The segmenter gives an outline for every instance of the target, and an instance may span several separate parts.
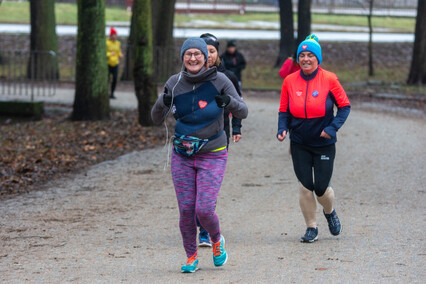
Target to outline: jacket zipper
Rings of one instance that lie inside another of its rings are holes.
[[[308,95],[309,81],[307,81],[307,84],[305,98],[305,117],[307,120],[307,99]]]
[[[193,84],[193,90],[192,88],[193,93],[192,106],[192,112],[196,111],[195,110],[195,84]]]

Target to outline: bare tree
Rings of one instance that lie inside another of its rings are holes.
[[[74,120],[97,120],[104,119],[109,117],[109,98],[108,94],[107,69],[105,30],[105,0],[77,0],[78,16],[78,25],[77,46],[75,96],[73,108],[73,112],[71,118]]]
[[[57,56],[58,46],[58,42],[56,32],[56,25],[54,7],[54,0],[44,0],[42,1],[30,1],[31,34],[30,35],[30,57],[28,67],[28,77],[33,79],[42,80],[48,80],[57,79],[59,76]]]
[[[175,58],[173,32],[175,4],[176,0],[152,0],[152,14],[153,32],[154,54],[154,59],[157,69],[155,73],[156,79],[158,81],[166,80],[171,74],[174,63],[173,58]]]
[[[129,35],[127,41],[127,45],[124,58],[124,65],[123,74],[122,72],[121,80],[126,81],[132,81],[133,79],[134,60],[133,55],[134,35],[134,30],[131,26]],[[133,8],[132,7],[132,16],[134,12]]]
[[[169,46],[173,46],[173,29],[175,5],[176,0],[151,0],[152,10],[152,20],[153,34],[154,46],[158,46],[162,47]]]
[[[373,33],[372,18],[373,8],[373,4],[374,0],[368,0],[369,8],[369,12],[367,16],[368,20],[369,34],[369,41],[368,45],[369,59],[368,64],[369,68],[369,72],[368,73],[370,77],[374,76],[373,56],[373,38],[372,40]]]
[[[279,54],[276,60],[275,67],[280,67],[286,59],[288,57],[292,55],[294,51],[295,47],[294,28],[293,20],[293,16],[292,1],[290,0],[280,0],[279,3],[280,11],[279,9],[280,17],[280,37],[279,50]]]
[[[415,39],[413,49],[413,54],[410,71],[407,83],[413,85],[415,84],[422,85],[426,84],[426,4],[424,0],[418,0],[417,15],[415,33]]]
[[[352,3],[353,2],[363,8],[363,9],[368,11],[367,15],[368,27],[369,31],[368,52],[368,71],[369,77],[370,77],[374,76],[374,72],[373,51],[373,27],[372,22],[373,12],[373,8],[374,0],[352,0]]]
[[[172,69],[171,66],[173,63],[172,57],[174,56],[174,52],[173,29],[175,0],[151,0],[153,40],[154,54],[153,52],[154,61],[158,68],[160,72],[155,72],[157,79],[162,79],[158,76],[167,77],[171,75],[166,72]],[[133,55],[132,53],[134,41],[134,29],[131,29],[128,39],[128,46],[126,51],[125,64],[122,80],[133,80]]]
[[[133,33],[133,47],[132,51],[134,58],[134,68],[133,72],[134,78],[135,91],[138,102],[138,110],[139,114],[138,118],[140,125],[148,126],[153,124],[150,113],[150,111],[157,97],[156,86],[153,79],[153,48],[151,4],[151,0],[134,0],[131,27],[131,33]]]
[[[299,0],[298,3],[298,33],[296,45],[299,45],[311,32],[311,0]]]

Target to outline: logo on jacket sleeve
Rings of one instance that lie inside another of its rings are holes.
[[[319,92],[318,91],[314,91],[312,94],[313,97],[317,97],[319,94]]]
[[[201,101],[201,99],[198,103],[200,108],[202,109],[206,107],[208,103],[205,101]]]

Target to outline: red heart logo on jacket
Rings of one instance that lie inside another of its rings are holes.
[[[302,49],[306,49],[307,47],[307,45],[303,45],[302,48]]]
[[[200,108],[202,109],[206,107],[208,103],[205,101],[199,101],[198,103]]]

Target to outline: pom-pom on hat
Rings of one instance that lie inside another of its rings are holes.
[[[218,53],[219,51],[219,42],[217,38],[213,35],[209,33],[205,33],[200,36],[200,38],[201,38],[205,41],[207,45],[210,45],[214,46]]]
[[[192,37],[185,40],[185,41],[182,46],[180,55],[182,60],[183,58],[183,56],[186,50],[193,48],[199,49],[205,56],[206,61],[208,57],[207,43],[203,39],[196,37]]]
[[[313,53],[317,58],[318,60],[318,64],[321,64],[322,60],[321,47],[317,36],[313,34],[311,34],[303,41],[299,44],[297,51],[297,62],[299,62],[299,54],[304,51],[309,51]]]
[[[115,35],[117,35],[117,31],[113,28],[115,27],[111,27],[110,30],[110,36]]]

